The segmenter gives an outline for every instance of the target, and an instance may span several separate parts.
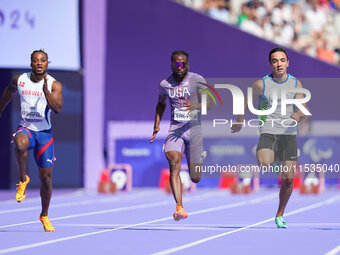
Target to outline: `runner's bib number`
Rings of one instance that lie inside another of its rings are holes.
[[[191,111],[189,114],[189,110],[185,110],[185,108],[175,108],[174,111],[174,120],[180,122],[185,122],[194,120],[198,120],[198,112],[197,110]]]
[[[21,112],[22,119],[33,122],[37,122],[42,121],[45,117],[45,113],[44,115],[45,109],[40,107],[28,106],[29,105],[25,106],[24,106]]]

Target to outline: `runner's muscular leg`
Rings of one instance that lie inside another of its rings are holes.
[[[30,143],[27,134],[23,133],[20,133],[15,136],[14,140],[16,148],[15,149],[17,162],[19,170],[20,176],[20,180],[21,182],[25,182],[26,180],[26,164],[28,155],[27,150],[29,147]]]
[[[174,197],[175,200],[178,206],[182,206],[182,184],[179,173],[181,165],[182,154],[177,151],[169,151],[165,153],[167,159],[169,163],[170,171],[170,183]]]
[[[283,216],[284,211],[290,197],[292,193],[293,187],[293,183],[295,167],[297,162],[295,161],[284,161],[283,164],[285,170],[288,170],[286,171],[282,171],[281,175],[282,177],[282,184],[280,190],[280,198],[279,207],[277,212],[276,217]]]
[[[48,216],[48,211],[51,198],[52,194],[52,172],[53,168],[44,168],[38,167],[39,169],[39,176],[41,184],[40,191],[40,192],[42,207],[41,215],[39,216]]]

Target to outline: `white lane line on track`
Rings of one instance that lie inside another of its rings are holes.
[[[251,228],[257,226],[273,221],[274,221],[274,217],[270,218],[241,228],[235,230],[229,231],[219,234],[205,238],[183,245],[173,248],[154,253],[153,255],[164,255],[169,254],[183,250],[203,243],[222,237],[235,233]],[[338,195],[329,199],[307,206],[301,208],[285,214],[284,216],[286,217],[292,215],[300,213],[313,209],[334,203],[335,201],[340,199],[340,195]]]
[[[75,191],[67,192],[61,194],[57,194],[52,196],[52,200],[63,200],[71,198],[75,198],[79,197],[81,198],[85,195],[91,196],[96,195],[98,195],[97,191],[82,189],[80,189]],[[113,195],[113,196],[122,195],[123,199],[125,199],[125,197],[134,196],[141,193],[146,194],[154,194],[155,190],[151,189],[145,190],[143,191],[138,189],[133,192],[129,193],[118,193]],[[34,197],[29,197],[29,191],[27,191],[27,196],[23,203],[27,204],[30,203],[36,203],[36,202],[40,203],[42,201],[41,200],[40,196]],[[13,199],[6,200],[0,201],[1,202],[1,206],[9,204],[13,205],[13,204],[17,205],[18,204],[16,200],[15,199],[15,193],[13,193]],[[98,194],[100,195],[98,196],[103,196],[102,200],[108,199],[108,200],[112,199],[112,194]]]
[[[66,197],[74,197],[83,195],[83,194],[88,192],[88,191],[81,189],[78,190],[69,192],[62,193],[64,194],[59,194],[53,195],[53,198],[56,199],[62,199]],[[13,199],[9,199],[1,201],[2,206],[3,205],[6,204],[10,204],[17,203],[15,199],[15,192],[13,192]],[[26,198],[25,201],[27,203],[38,202],[41,200],[40,196],[36,196],[38,197],[30,198]]]
[[[156,202],[138,205],[109,209],[97,211],[92,212],[75,214],[61,217],[53,218],[50,219],[50,221],[60,220],[72,218],[88,216],[109,213],[125,211],[133,210],[138,209],[142,209],[167,205],[173,203],[172,201],[166,200],[167,201]],[[208,192],[205,194],[194,195],[194,196],[188,197],[184,200],[187,202],[198,200],[200,200],[211,197],[223,195],[223,193],[215,192]],[[32,221],[13,224],[5,225],[0,226],[0,229],[11,227],[19,226],[37,223],[41,223],[37,219],[36,221]]]
[[[84,205],[113,202],[118,201],[124,200],[125,201],[127,200],[140,198],[150,194],[154,195],[156,191],[146,191],[137,193],[129,194],[124,194],[123,197],[118,194],[116,196],[112,197],[106,197],[98,199],[98,197],[91,200],[82,201],[78,202],[69,202],[57,204],[52,204],[51,203],[50,208],[57,208],[70,207]],[[38,205],[40,206],[34,206],[16,209],[14,209],[0,210],[0,214],[23,212],[25,212],[35,210],[40,210],[42,206]],[[213,191],[215,192],[207,192],[201,195],[197,195],[186,197],[183,198],[184,202],[186,202],[189,198],[189,201],[193,197],[200,197],[202,198],[214,196],[224,196],[226,192],[224,191],[217,191],[219,192]],[[38,203],[39,201],[40,203],[40,197],[39,199]],[[13,203],[13,200],[10,201]]]
[[[340,253],[340,245],[336,247],[330,251],[325,254],[326,255],[335,255]]]
[[[152,207],[156,207],[169,204],[171,202],[166,201],[162,201],[162,202],[151,203],[147,204],[143,204],[135,206],[130,206],[117,208],[104,210],[97,211],[86,213],[75,214],[61,217],[53,218],[49,220],[52,221],[67,219],[79,217],[89,216],[102,214],[109,213],[125,211],[140,209],[143,209]],[[39,223],[40,221],[36,220],[38,221],[32,221],[7,225],[0,226],[0,229],[11,227],[18,226],[26,225],[34,223]]]
[[[217,226],[217,224],[214,225],[216,226],[207,227],[209,226],[188,226],[184,225],[178,226],[174,226],[174,224],[166,224],[168,225],[160,226],[156,225],[144,226],[140,226],[134,227],[134,229],[138,229],[159,230],[183,230],[206,231],[219,231],[223,230],[223,227],[230,229],[233,228],[239,228],[240,225],[234,224],[235,225],[221,226]],[[103,228],[107,228],[112,227],[110,228],[118,227],[126,225],[127,224],[58,224],[58,226],[75,227],[79,228],[80,227],[90,227]]]
[[[173,219],[171,217],[167,217],[154,220],[133,224],[123,226],[111,229],[92,232],[84,234],[76,235],[57,239],[53,240],[36,243],[8,248],[0,250],[0,254],[4,254],[33,248],[46,245],[60,242],[80,238],[110,232],[122,229],[126,229],[139,226],[160,222]],[[191,215],[196,214],[214,211],[238,207],[248,205],[251,203],[253,204],[262,202],[273,198],[277,196],[277,191],[275,194],[271,194],[263,197],[259,199],[260,198],[238,202],[231,204],[227,204],[229,205],[215,207],[208,210],[207,209],[191,212],[190,213]]]
[[[123,199],[125,202],[125,200],[138,199],[150,193],[151,192],[142,192],[140,193],[136,193],[129,196],[119,197],[120,196],[101,198],[97,198],[90,200],[75,202],[69,202],[57,204],[51,204],[50,208],[60,208],[77,206],[95,204],[101,203],[105,203],[119,201]],[[42,206],[38,205],[40,206],[34,206],[16,209],[0,210],[0,214],[12,213],[21,212],[25,212],[35,210],[40,210]],[[40,203],[40,199],[39,197],[39,201]]]
[[[312,222],[302,223],[304,222],[300,223],[289,223],[290,226],[301,227],[324,227],[322,228],[329,227],[340,227],[340,223],[338,222],[325,222],[327,223],[319,222]]]
[[[88,196],[98,195],[97,191],[83,189],[79,189],[79,190],[53,195],[52,198],[54,200],[62,200],[66,198],[70,198],[83,196],[87,194]],[[149,189],[145,191],[140,190],[136,189],[133,193],[122,193],[114,194],[114,196],[119,195],[123,195],[125,199],[125,197],[131,196],[142,193],[149,194],[154,194],[156,189]],[[1,206],[9,204],[18,204],[16,200],[15,199],[15,193],[13,193],[13,199],[3,200],[2,202],[0,199]],[[27,197],[24,201],[25,204],[32,203],[40,202],[41,200],[40,196],[36,197],[32,197],[34,198]],[[215,191],[215,193],[226,193],[226,191],[222,190],[217,190],[219,191]],[[109,194],[104,194],[101,196],[112,196]],[[109,198],[102,198],[105,199],[111,199],[111,197],[107,197]],[[186,196],[185,194],[184,199]]]
[[[327,222],[329,223],[289,223],[289,227],[293,226],[302,227],[306,226],[317,227],[321,226],[326,227],[340,227],[340,223],[331,223]],[[80,223],[68,223],[62,224],[64,223],[59,223],[58,226],[109,226],[118,226],[127,225],[131,223],[120,223],[114,224],[116,223],[109,224],[105,224],[97,223],[99,224],[93,223],[88,224]],[[231,227],[230,223],[228,224],[221,224],[217,223],[213,224],[191,224],[185,223],[185,226],[192,227],[208,227],[206,228],[213,227],[217,227],[217,226],[222,228],[225,227]],[[169,223],[165,224],[166,223],[162,224],[153,225],[153,226],[158,227],[169,227],[173,226],[173,223]],[[231,224],[237,225],[244,224],[244,222],[234,222]]]

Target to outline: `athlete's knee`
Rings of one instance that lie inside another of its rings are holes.
[[[282,175],[282,185],[289,186],[293,185],[293,182],[294,178],[295,177],[291,176]]]
[[[177,159],[171,159],[167,160],[169,161],[170,168],[173,169],[179,169],[181,164],[181,161]]]
[[[27,138],[23,137],[18,137],[20,138],[16,138],[15,141],[16,146],[16,150],[21,153],[26,151],[28,149],[29,145],[29,140]]]
[[[48,188],[52,187],[52,177],[51,173],[41,173],[40,175],[40,179],[41,183],[44,187],[44,188]]]
[[[52,180],[50,179],[45,179],[41,181],[41,184],[43,188],[47,190],[52,189]]]
[[[180,167],[181,161],[181,157],[178,156],[174,154],[168,154],[166,155],[170,166],[170,168],[174,169]]]
[[[271,160],[265,159],[260,159],[259,158],[258,163],[261,167],[263,166],[269,168],[272,164],[274,162],[269,161]]]
[[[274,154],[273,152],[268,150],[269,149],[262,149],[258,151],[257,150],[256,158],[257,156],[258,164],[261,166],[269,167],[270,166],[274,163]]]

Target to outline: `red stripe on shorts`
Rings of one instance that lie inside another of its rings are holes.
[[[38,161],[40,157],[43,152],[46,151],[47,148],[53,143],[54,139],[52,137],[51,140],[45,145],[41,148],[37,154],[37,159]]]
[[[31,132],[26,128],[22,127],[21,127],[17,130],[24,129],[27,131],[28,131],[30,139],[31,138],[32,138]]]

